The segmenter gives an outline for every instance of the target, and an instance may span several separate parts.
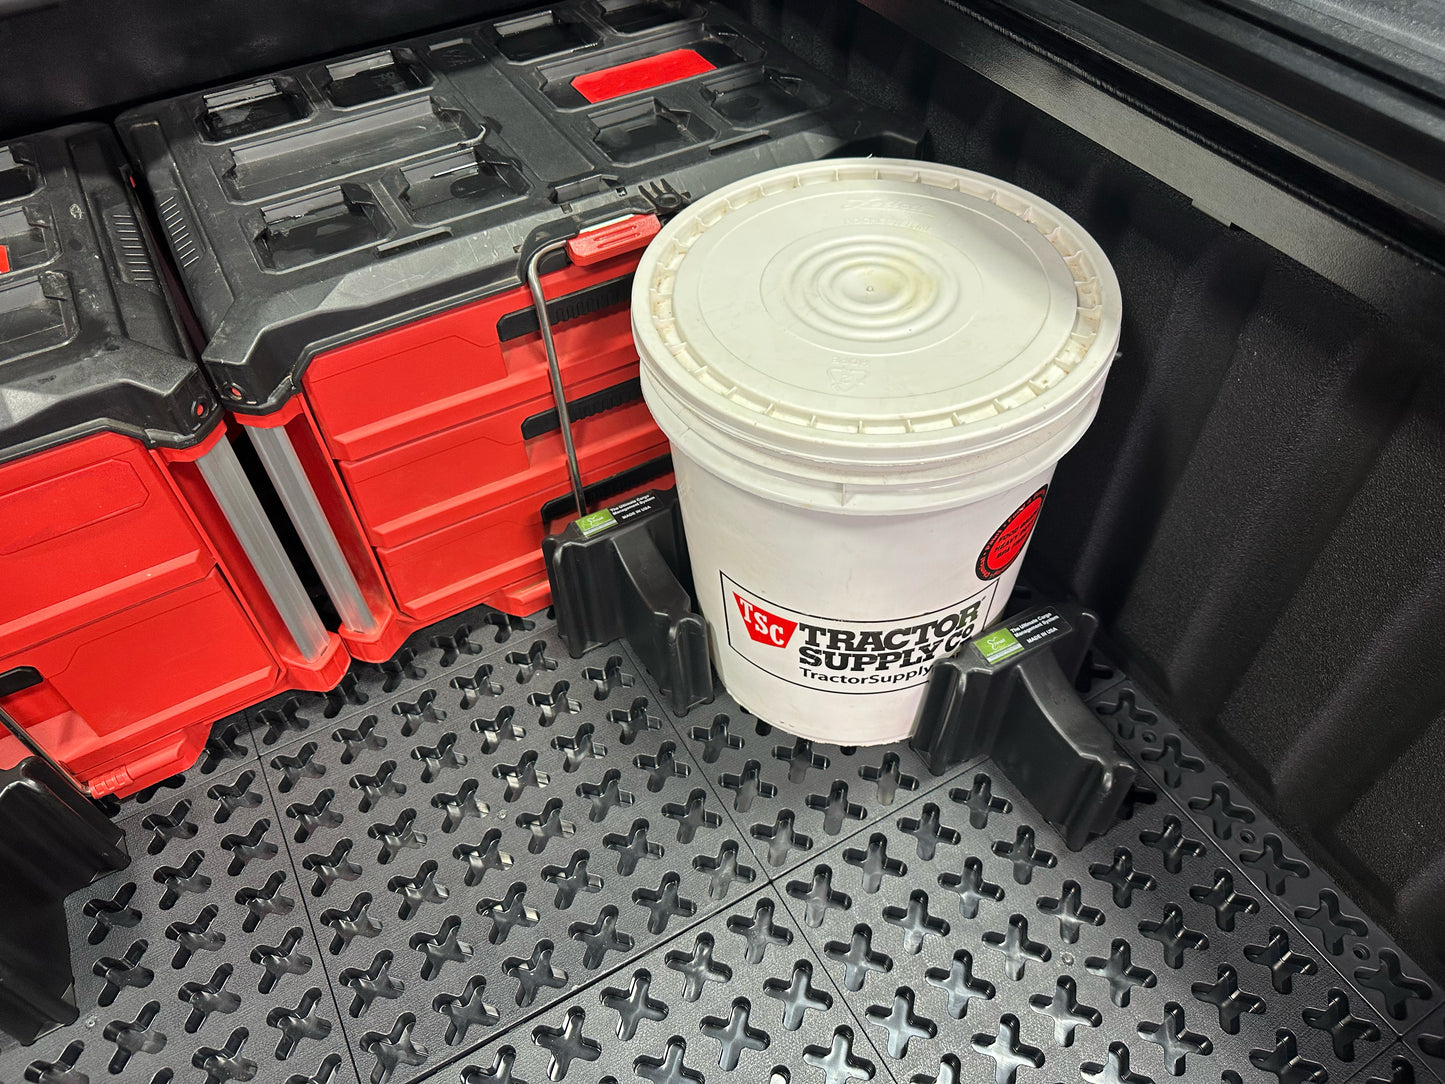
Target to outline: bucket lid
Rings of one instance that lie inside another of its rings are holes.
[[[1117,281],[1104,253],[1082,228],[1060,211],[1016,186],[962,169],[891,159],[837,159],[770,171],[723,188],[680,212],[653,242],[641,261],[634,286],[633,322],[647,386],[666,397],[671,411],[685,416],[688,429],[716,428],[759,448],[839,464],[898,466],[976,453],[1048,424],[1096,392],[1116,351],[1122,309]]]

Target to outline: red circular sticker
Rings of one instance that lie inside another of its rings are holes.
[[[981,552],[976,565],[976,573],[979,579],[987,581],[1002,575],[1021,554],[1039,517],[1048,488],[1046,484],[1032,495],[999,526]]]

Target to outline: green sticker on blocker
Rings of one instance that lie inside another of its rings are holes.
[[[585,538],[602,532],[616,525],[616,519],[610,509],[605,509],[579,518],[575,522]]]
[[[993,631],[973,641],[987,662],[991,664],[1013,655],[1023,650],[1023,646],[1009,629],[1003,628]]]

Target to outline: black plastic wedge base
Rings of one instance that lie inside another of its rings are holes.
[[[559,632],[573,658],[615,639],[626,639],[656,681],[670,708],[681,716],[698,704],[712,701],[714,694],[705,623],[693,607],[690,569],[676,490],[650,491],[570,523],[563,533],[546,538],[543,545]]]
[[[64,907],[65,897],[105,874],[129,865],[123,832],[47,763],[29,756],[13,768],[0,771],[0,822],[7,829],[0,837],[0,1015],[0,1030],[26,1045],[51,1028],[76,1021],[78,1012],[73,999],[70,945]]]
[[[967,644],[959,655],[936,664],[928,681],[911,743],[937,775],[973,757],[991,755],[1043,816],[1059,829],[1071,849],[1080,849],[1091,836],[1109,830],[1135,778],[1135,770],[1076,692],[1074,683],[1099,624],[1098,616],[1076,607],[1040,606],[1006,620]]]

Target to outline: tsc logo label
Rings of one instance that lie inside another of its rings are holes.
[[[892,619],[865,621],[837,619],[797,612],[755,594],[721,574],[721,587],[732,604],[727,608],[726,637],[730,649],[764,671],[797,685],[861,694],[895,691],[923,683],[934,661],[957,653],[983,623],[996,590],[993,584],[969,597],[927,613]]]
[[[779,648],[787,647],[797,627],[797,622],[779,617],[745,599],[741,594],[734,592],[733,596],[740,611],[745,628],[753,641]]]

